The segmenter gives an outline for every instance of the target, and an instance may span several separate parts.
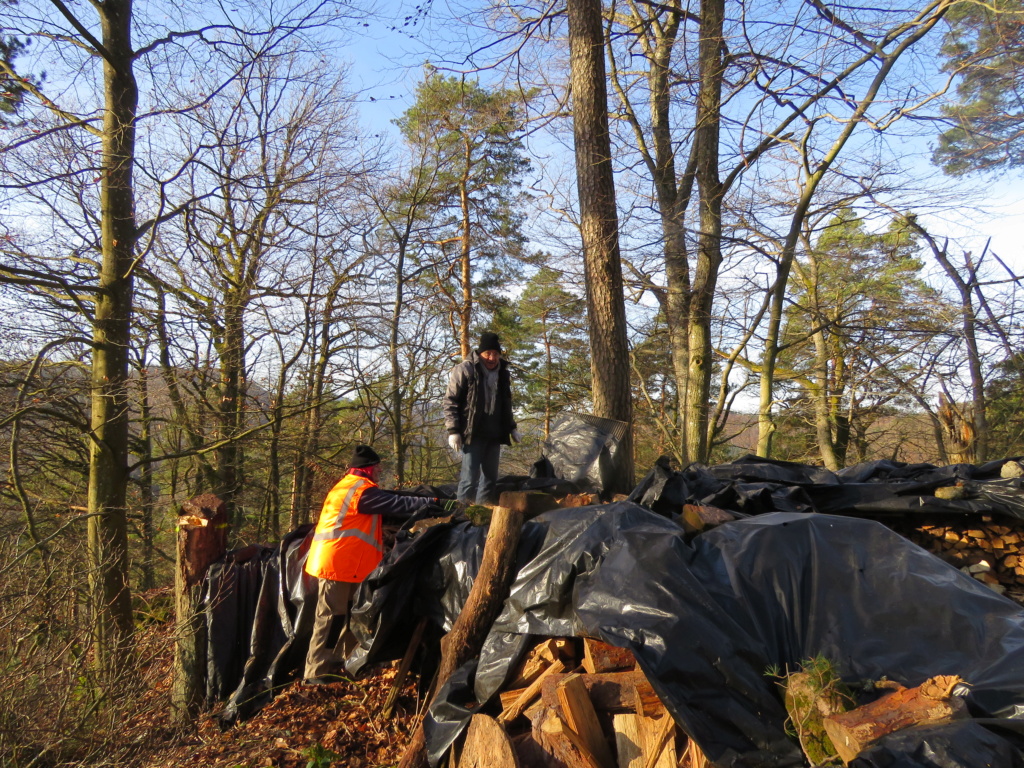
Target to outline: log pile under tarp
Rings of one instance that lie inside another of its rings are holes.
[[[536,643],[519,664],[504,691],[473,716],[463,736],[453,745],[452,768],[512,768],[516,766],[548,766],[555,768],[697,768],[708,765],[705,757],[680,729],[638,666],[632,652],[591,638],[546,638]]]

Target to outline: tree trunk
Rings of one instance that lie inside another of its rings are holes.
[[[593,381],[594,415],[624,422],[629,426],[618,450],[622,459],[613,492],[629,492],[634,484],[633,451],[633,414],[630,380],[630,369],[618,232],[607,108],[607,96],[603,46],[604,41],[599,0],[567,0],[568,13],[575,152],[584,258]]]
[[[399,358],[399,328],[404,298],[404,269],[406,246],[406,239],[398,243],[398,258],[395,277],[396,281],[395,298],[392,313],[389,340],[389,353],[392,381],[391,404],[393,431],[393,458],[396,484],[400,487],[404,484],[405,474],[405,440],[403,424],[403,375]]]
[[[130,0],[111,0],[97,6],[105,51],[104,70],[105,109],[103,118],[102,171],[100,198],[102,256],[93,323],[90,457],[88,499],[88,546],[91,563],[89,582],[93,615],[95,662],[108,675],[124,670],[132,641],[132,617],[128,570],[126,493],[128,482],[128,408],[129,350],[133,301],[133,260],[137,233],[134,215],[133,172],[137,88],[132,67],[131,27],[132,9]]]
[[[514,567],[517,546],[523,522],[523,512],[499,506],[494,508],[482,555],[480,568],[466,601],[450,632],[441,641],[442,656],[433,690],[438,692],[457,669],[479,652],[486,636],[502,608],[515,575]],[[422,768],[426,766],[426,740],[422,720],[414,732],[413,737],[399,764],[399,768]]]
[[[237,529],[241,521],[237,519],[238,511],[238,498],[242,482],[242,450],[236,438],[243,428],[244,410],[243,406],[244,372],[244,337],[243,308],[247,301],[235,291],[229,291],[224,298],[224,317],[223,340],[217,345],[220,358],[220,398],[216,405],[218,427],[217,438],[220,444],[216,450],[217,462],[217,484],[213,491],[226,505],[229,523],[233,529]]]
[[[468,359],[471,349],[471,344],[469,332],[472,318],[473,300],[472,281],[471,246],[471,229],[470,206],[468,189],[469,179],[469,170],[472,166],[471,157],[471,148],[467,145],[465,154],[466,174],[461,181],[459,189],[460,195],[460,209],[462,218],[461,227],[460,273],[462,294],[462,301],[460,309],[460,347],[463,359]]]
[[[140,588],[145,591],[156,587],[154,560],[156,556],[154,511],[155,507],[154,487],[155,481],[153,461],[152,414],[148,386],[148,370],[144,364],[139,365],[139,434],[137,442],[137,451],[141,464],[139,472],[139,484],[141,523],[141,534],[143,551],[140,565],[142,574]]]
[[[813,375],[813,382],[809,388],[813,403],[815,426],[819,452],[825,467],[833,471],[839,470],[840,465],[835,454],[833,432],[833,420],[829,402],[830,396],[828,362],[828,352],[823,331],[819,330],[812,335],[815,351],[815,369]],[[817,314],[813,314],[816,323],[818,319]]]
[[[695,137],[696,149],[696,179],[699,193],[700,231],[689,321],[689,363],[686,393],[686,454],[693,461],[708,462],[710,386],[712,371],[712,354],[711,324],[714,297],[721,260],[722,207],[722,187],[719,175],[719,146],[721,93],[724,74],[724,0],[703,0],[701,7],[699,53],[700,80]]]

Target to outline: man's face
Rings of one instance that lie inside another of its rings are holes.
[[[479,355],[487,369],[492,370],[498,366],[500,359],[500,351],[491,349],[480,352]]]

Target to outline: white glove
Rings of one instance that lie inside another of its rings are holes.
[[[450,434],[448,438],[448,443],[451,449],[458,452],[462,452],[463,445],[463,441],[461,435],[457,434]]]
[[[514,443],[521,443],[521,436],[518,429],[513,429],[511,433],[511,438]]]

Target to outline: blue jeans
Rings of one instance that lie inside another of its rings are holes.
[[[458,500],[465,503],[492,504],[497,502],[496,484],[498,473],[501,446],[499,442],[477,439],[465,446],[464,444],[461,469],[457,492]]]

